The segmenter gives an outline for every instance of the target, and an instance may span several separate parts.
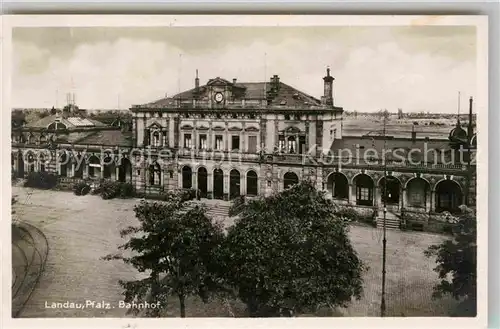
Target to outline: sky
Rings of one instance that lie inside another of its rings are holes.
[[[133,28],[111,27],[94,27],[14,28],[13,35],[12,103],[14,108],[40,108],[61,107],[66,104],[66,94],[73,91],[78,107],[89,109],[126,109],[135,104],[144,104],[194,87],[195,69],[199,71],[200,83],[204,84],[211,78],[220,77],[230,80],[236,78],[241,82],[265,81],[275,74],[280,76],[281,81],[320,99],[323,92],[323,79],[328,65],[334,78],[334,103],[348,111],[369,112],[384,109],[394,112],[400,107],[405,112],[422,111],[434,113],[457,113],[458,91],[461,92],[461,111],[465,112],[468,96],[476,96],[476,31],[474,26],[352,27],[329,26],[325,27],[150,27]]]

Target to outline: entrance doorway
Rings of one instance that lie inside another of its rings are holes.
[[[214,199],[223,199],[224,187],[223,175],[223,171],[220,169],[215,169],[214,171],[213,184],[213,193]]]
[[[233,199],[239,196],[240,196],[240,174],[237,170],[233,169],[230,173],[230,199]]]
[[[207,197],[207,188],[208,174],[206,168],[202,167],[201,166],[198,170],[198,188],[200,191],[200,197],[205,198]]]

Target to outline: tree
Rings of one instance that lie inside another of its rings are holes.
[[[125,302],[142,302],[159,303],[159,307],[146,310],[146,316],[157,317],[161,316],[161,310],[166,308],[167,297],[175,294],[179,299],[181,317],[185,317],[185,305],[186,297],[190,295],[199,295],[206,303],[210,293],[216,292],[219,286],[219,281],[215,274],[216,264],[213,255],[224,237],[221,225],[212,222],[205,214],[206,210],[200,206],[191,206],[176,194],[171,194],[165,203],[150,203],[143,201],[134,207],[140,226],[131,226],[121,231],[122,237],[130,235],[129,241],[118,248],[131,251],[136,256],[126,257],[119,255],[107,255],[104,260],[121,259],[126,263],[132,265],[141,272],[150,272],[146,279],[125,282],[120,280],[121,285],[125,288]]]
[[[57,114],[57,109],[54,108],[56,107],[52,107],[50,111],[50,114],[53,115]]]
[[[437,267],[434,269],[438,274],[440,281],[434,288],[433,298],[440,298],[445,294],[449,294],[458,300],[463,298],[463,301],[459,307],[461,309],[457,315],[475,316],[476,312],[477,290],[477,244],[476,217],[474,211],[462,205],[460,215],[454,221],[452,233],[452,239],[447,240],[438,245],[432,245],[424,252],[427,257],[436,257]]]
[[[298,312],[312,311],[321,306],[335,307],[347,305],[353,296],[359,299],[362,291],[362,274],[364,266],[349,241],[347,223],[334,215],[336,208],[332,201],[327,199],[324,192],[318,191],[311,182],[303,182],[284,191],[266,198],[257,199],[235,205],[232,210],[238,209],[240,219],[228,230],[228,234],[221,249],[226,281],[235,287],[239,298],[245,303],[251,316],[263,316],[292,315]]]
[[[21,127],[25,124],[27,123],[26,120],[26,114],[19,110],[13,110],[11,114],[11,127],[13,128],[17,128]]]

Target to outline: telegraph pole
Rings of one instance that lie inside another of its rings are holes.
[[[382,245],[383,243],[382,260],[382,283],[381,306],[381,317],[385,316],[386,307],[385,294],[386,270],[386,214],[387,210],[386,206],[387,190],[387,167],[385,159],[386,137],[386,126],[387,114],[385,110],[383,113],[384,117],[383,124],[383,132],[384,146],[383,155],[384,177],[384,191],[382,196],[383,198],[383,238]]]

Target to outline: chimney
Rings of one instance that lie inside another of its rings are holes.
[[[199,80],[198,73],[198,69],[196,69],[196,72],[195,85],[196,90],[200,89],[199,88]]]
[[[233,78],[233,84],[236,84],[237,80],[236,78]]]
[[[324,95],[322,100],[323,100],[324,105],[333,105],[333,91],[332,87],[334,79],[330,74],[330,69],[331,68],[327,67],[327,75],[323,78],[324,82]]]
[[[473,97],[470,97],[469,102],[469,116],[468,133],[467,131],[468,136],[469,144],[474,134],[473,129],[473,116],[472,112],[473,108]]]

